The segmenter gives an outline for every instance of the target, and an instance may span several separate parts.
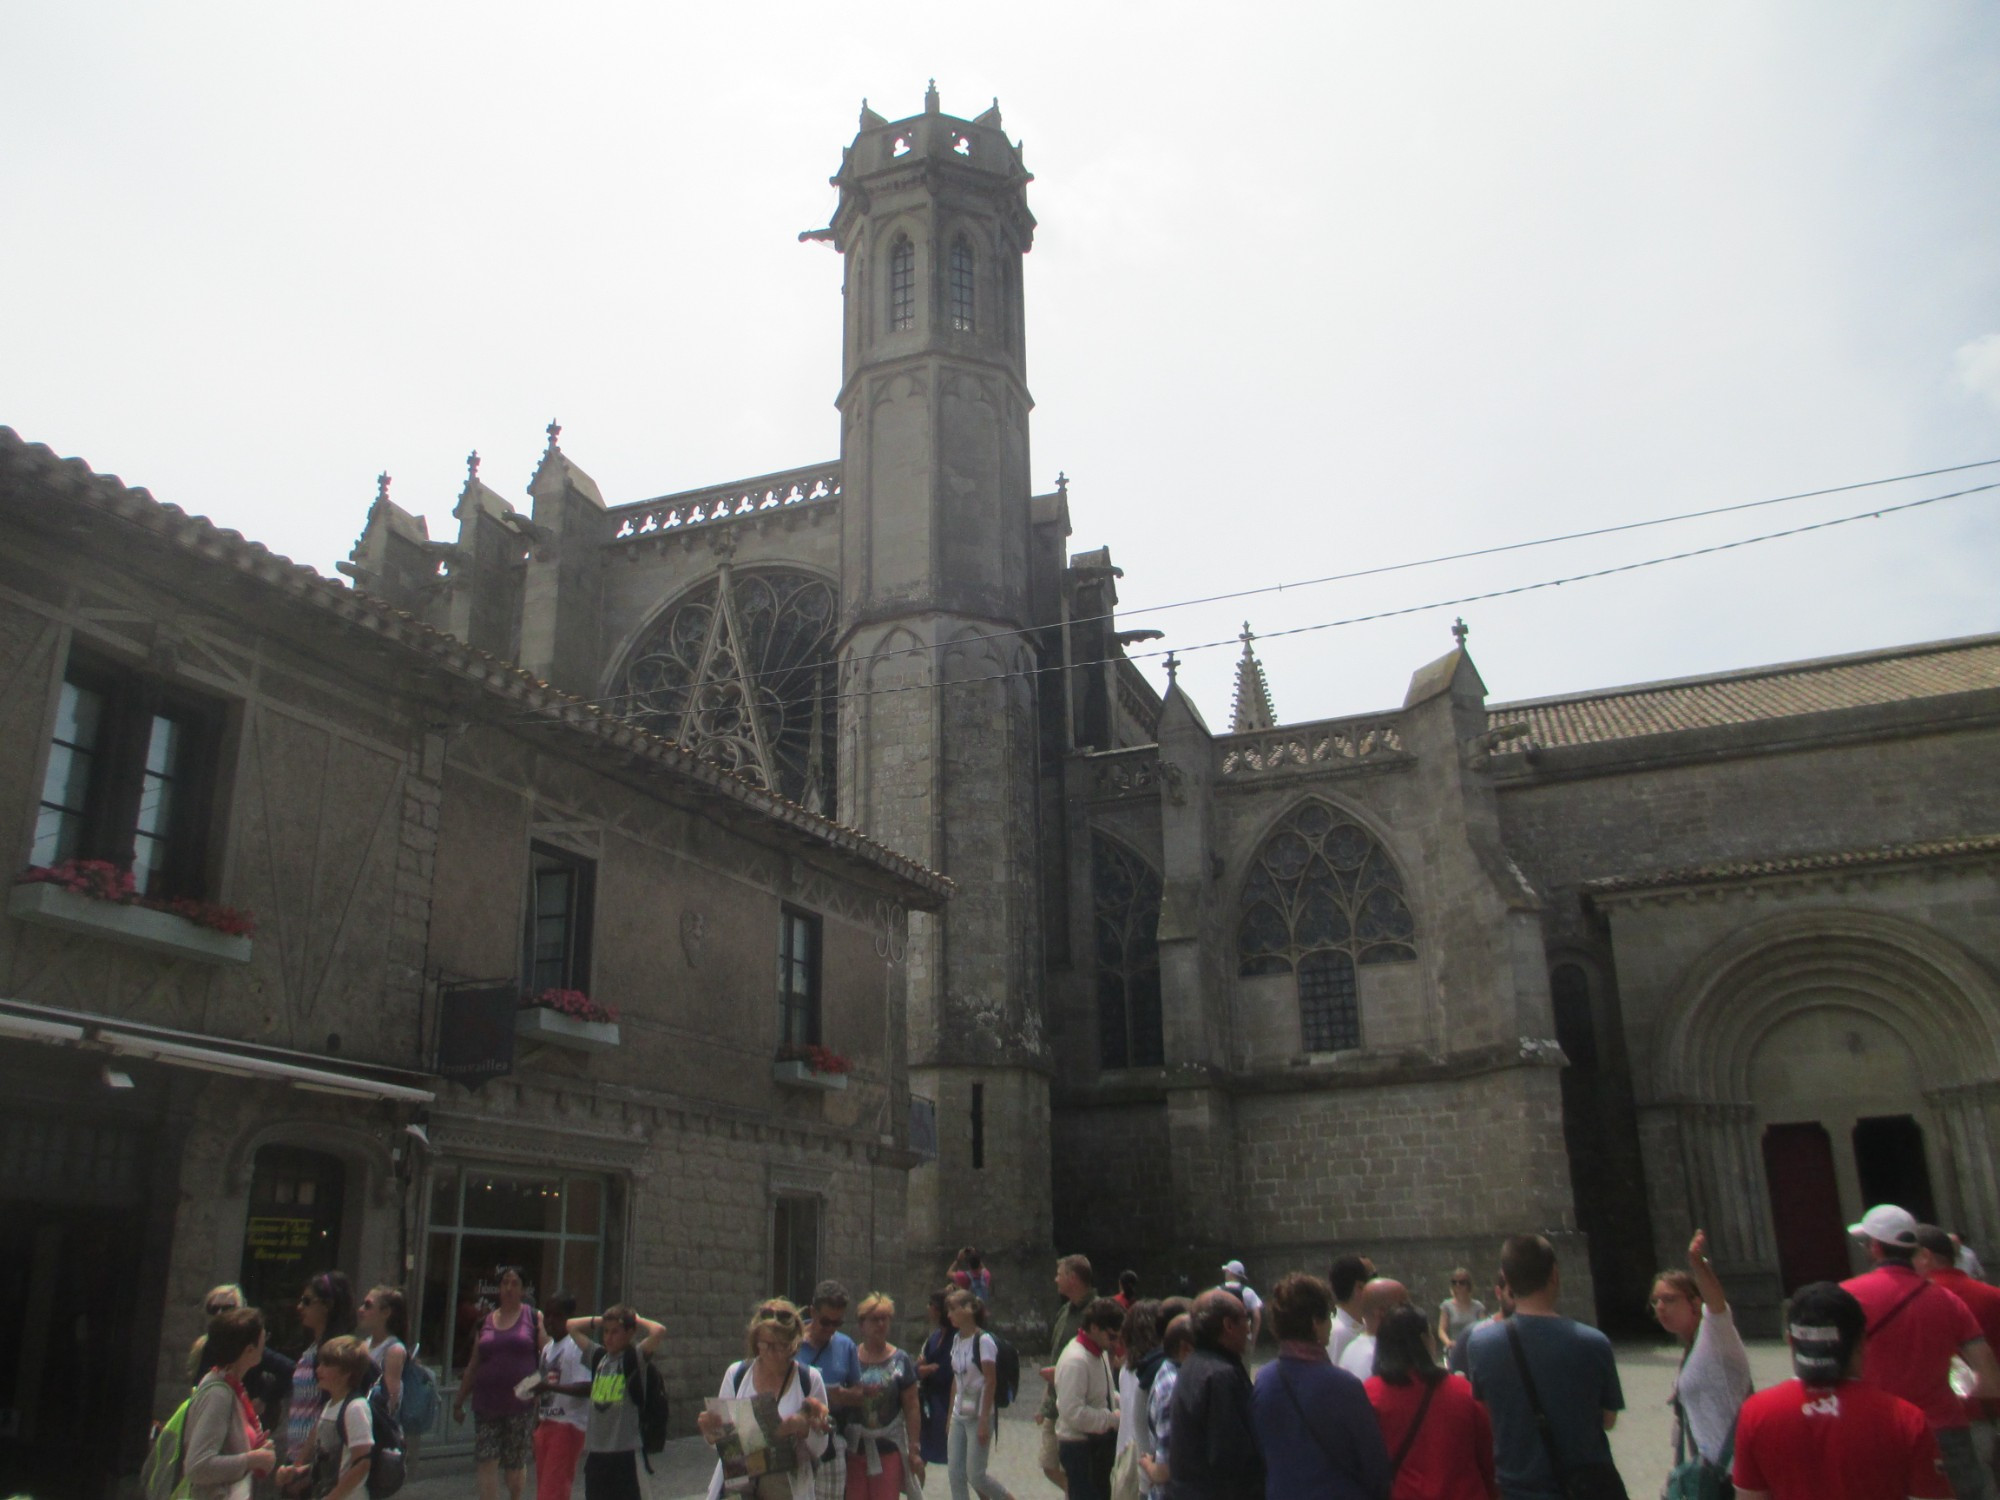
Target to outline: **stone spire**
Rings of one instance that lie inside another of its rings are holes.
[[[1275,712],[1264,670],[1253,650],[1254,636],[1247,621],[1240,636],[1243,649],[1238,665],[1231,733],[1240,733],[1275,728]]]

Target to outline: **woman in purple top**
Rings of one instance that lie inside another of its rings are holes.
[[[511,1500],[521,1500],[536,1405],[535,1396],[517,1397],[514,1388],[526,1378],[539,1375],[539,1354],[545,1338],[535,1310],[524,1302],[525,1285],[520,1267],[505,1266],[498,1268],[499,1305],[481,1321],[477,1339],[454,1400],[454,1418],[462,1423],[468,1395],[472,1403],[475,1430],[474,1453],[480,1500],[498,1500],[499,1479],[503,1470]]]

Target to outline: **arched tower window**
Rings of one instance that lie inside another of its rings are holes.
[[[914,248],[907,235],[898,234],[893,242],[889,259],[890,331],[904,331],[914,327]]]
[[[617,690],[626,695],[628,717],[712,762],[819,813],[831,813],[835,776],[836,685],[833,646],[838,613],[833,587],[821,579],[777,570],[739,574],[726,570],[684,596],[647,629],[632,653]]]
[[[949,259],[950,326],[956,331],[971,332],[975,331],[974,268],[974,254],[966,238],[961,235],[952,244]]]
[[[1351,1049],[1362,1044],[1357,995],[1357,965],[1414,959],[1414,921],[1397,872],[1386,851],[1367,830],[1323,803],[1308,802],[1295,811],[1270,835],[1255,857],[1241,897],[1237,939],[1239,973],[1246,977],[1290,973],[1296,975],[1303,1047],[1308,1052]]]
[[[1162,1065],[1164,1054],[1157,930],[1162,892],[1161,879],[1144,861],[1120,844],[1094,832],[1091,839],[1095,941],[1101,1058],[1103,1069]]]

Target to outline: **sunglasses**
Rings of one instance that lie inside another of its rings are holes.
[[[798,1315],[789,1308],[773,1307],[759,1307],[757,1314],[760,1319],[767,1319],[783,1326],[790,1326],[798,1322]]]

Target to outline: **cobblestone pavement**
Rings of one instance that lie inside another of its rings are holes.
[[[1618,1363],[1628,1409],[1611,1436],[1614,1456],[1634,1500],[1659,1495],[1671,1461],[1671,1414],[1667,1399],[1679,1352],[1662,1345],[1626,1345],[1618,1347]],[[1038,1407],[1039,1381],[1031,1369],[1025,1369],[1022,1399],[1002,1416],[1001,1429],[989,1470],[1021,1500],[1052,1500],[1057,1491],[1042,1477],[1037,1464],[1037,1432],[1031,1417]],[[645,1484],[648,1500],[702,1500],[713,1468],[712,1451],[698,1437],[674,1441],[654,1462],[655,1473]],[[453,1458],[427,1462],[401,1493],[411,1500],[477,1500],[469,1459]],[[1762,1342],[1749,1345],[1753,1374],[1759,1389],[1789,1377],[1789,1362],[1782,1343]],[[929,1477],[924,1493],[931,1497],[947,1497],[950,1488],[940,1465]],[[533,1497],[531,1472],[526,1500]],[[582,1500],[580,1484],[573,1500]]]

